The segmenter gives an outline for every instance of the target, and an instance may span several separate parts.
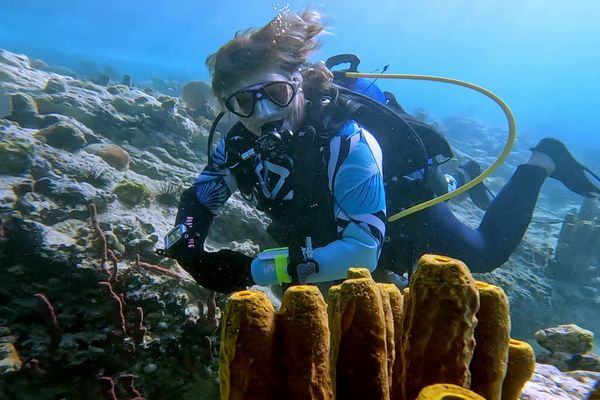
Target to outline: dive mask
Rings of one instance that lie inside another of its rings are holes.
[[[265,97],[272,103],[281,108],[287,107],[293,100],[297,92],[297,88],[293,83],[286,81],[272,81],[270,82],[264,82],[244,88],[230,95],[225,101],[226,108],[231,112],[241,117],[247,118],[253,114],[257,102]]]

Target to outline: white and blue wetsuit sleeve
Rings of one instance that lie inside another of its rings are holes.
[[[196,197],[200,203],[205,207],[214,215],[216,215],[229,198],[237,189],[237,184],[234,177],[229,168],[224,167],[226,158],[225,153],[225,142],[222,138],[213,152],[213,161],[214,169],[205,168],[196,178],[194,182]]]
[[[350,267],[365,267],[372,271],[376,268],[385,235],[386,223],[386,207],[382,165],[382,151],[375,138],[367,131],[353,121],[347,121],[330,141],[330,157],[328,164],[329,189],[334,199],[334,209],[339,239],[319,248],[314,249],[314,258],[319,265],[319,272],[308,277],[307,281],[313,283],[336,280],[345,278]]]

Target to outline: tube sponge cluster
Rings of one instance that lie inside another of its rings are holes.
[[[401,292],[395,285],[375,283],[366,269],[350,268],[346,281],[330,288],[327,305],[315,286],[295,286],[286,290],[278,314],[264,293],[254,291],[235,292],[226,308],[222,323],[220,361],[221,399],[387,399],[398,400],[463,399],[517,400],[524,384],[533,374],[534,360],[532,347],[509,338],[510,323],[507,297],[500,288],[474,280],[465,264],[458,260],[434,255],[424,255],[419,261],[409,288]]]
[[[284,295],[280,312],[276,313],[271,302],[263,292],[248,290],[234,293],[226,306],[222,323],[219,368],[221,399],[299,399],[333,399],[333,393],[329,356],[330,351],[327,306],[318,288],[314,286],[295,286],[289,288]]]

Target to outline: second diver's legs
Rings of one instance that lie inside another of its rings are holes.
[[[416,223],[416,257],[428,252],[446,255],[460,259],[466,263],[473,272],[488,272],[498,267],[504,263],[520,242],[530,222],[541,186],[548,174],[545,168],[535,165],[524,164],[518,167],[515,173],[490,204],[479,227],[472,229],[457,219],[445,203],[438,204],[416,215],[413,222]]]
[[[489,272],[503,264],[520,242],[530,222],[542,183],[549,176],[561,182],[573,192],[589,197],[600,197],[600,187],[594,180],[600,182],[600,177],[575,160],[563,143],[555,139],[545,138],[532,149],[533,153],[527,164],[521,165],[505,186],[489,205],[481,223],[477,229],[473,229],[460,222],[452,213],[445,203],[438,204],[414,216],[416,242],[414,248],[417,257],[426,252],[445,254],[465,261],[474,272]]]

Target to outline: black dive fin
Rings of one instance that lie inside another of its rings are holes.
[[[572,191],[585,197],[600,197],[600,177],[593,172],[588,168],[579,163],[571,154],[563,143],[556,139],[550,138],[543,139],[531,150],[543,153],[549,156],[555,164],[555,168],[550,177],[557,179]],[[590,178],[590,176],[596,179],[599,184],[595,184]]]

